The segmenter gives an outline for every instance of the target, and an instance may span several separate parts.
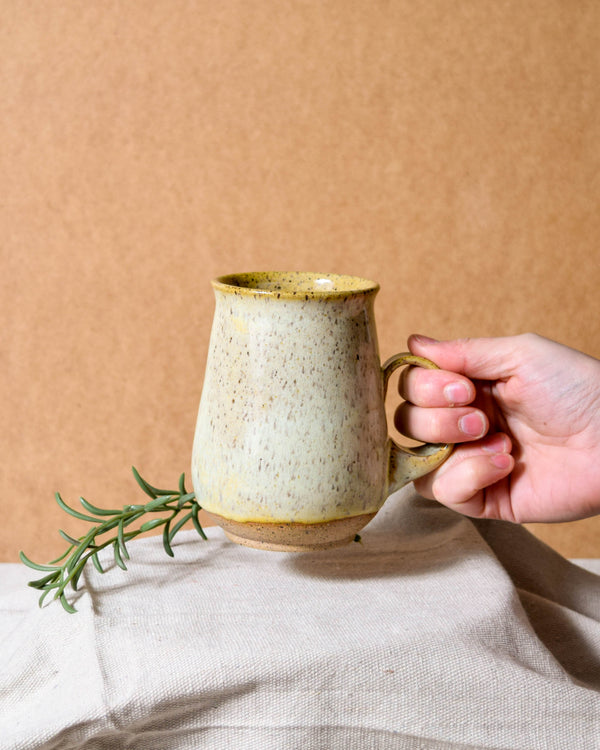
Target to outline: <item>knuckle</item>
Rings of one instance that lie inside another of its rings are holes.
[[[400,375],[398,386],[400,396],[410,402],[418,406],[427,406],[439,400],[438,396],[438,392],[441,388],[440,372],[413,366],[404,369]]]
[[[439,412],[433,412],[428,415],[426,426],[427,435],[422,438],[434,443],[439,443],[446,442],[444,434],[445,430],[444,429],[443,421]]]

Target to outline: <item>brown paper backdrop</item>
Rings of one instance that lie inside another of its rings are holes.
[[[405,348],[406,335],[416,330],[438,337],[503,335],[532,330],[600,356],[597,296],[599,284],[600,3],[574,0],[495,1],[271,0],[100,2],[4,0],[0,20],[0,223],[2,255],[2,383],[3,405],[0,548],[2,560],[14,560],[20,547],[40,561],[64,548],[56,529],[79,530],[53,503],[55,489],[72,503],[80,495],[109,507],[141,499],[128,469],[132,463],[154,484],[173,484],[188,467],[213,307],[209,278],[228,271],[275,268],[346,272],[374,278],[383,284],[377,305],[381,357]],[[599,519],[571,524],[535,527],[535,532],[567,556],[599,556]]]

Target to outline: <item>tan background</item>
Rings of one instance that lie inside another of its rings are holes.
[[[349,272],[380,280],[378,323],[382,358],[404,348],[407,335],[415,330],[439,337],[501,335],[534,330],[600,357],[598,305],[600,218],[600,3],[580,0],[454,0],[357,0],[91,1],[26,2],[3,0],[0,19],[0,223],[2,255],[2,358],[0,372],[3,401],[0,552],[3,560],[14,560],[20,547],[41,561],[63,549],[56,529],[80,530],[53,503],[55,489],[71,502],[79,495],[108,506],[141,500],[129,472],[132,462],[154,484],[173,484],[188,467],[213,307],[209,279],[223,272],[270,268]],[[566,525],[538,527],[535,531],[568,556],[599,556],[599,519]]]

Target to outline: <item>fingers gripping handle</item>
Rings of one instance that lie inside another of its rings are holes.
[[[391,494],[410,482],[430,472],[442,464],[452,452],[454,446],[450,444],[434,444],[428,443],[414,448],[402,447],[390,438],[389,443],[390,447],[388,463],[388,494]],[[401,353],[393,356],[385,362],[382,368],[384,389],[384,397],[387,392],[390,377],[397,368],[408,365],[413,365],[429,369],[440,369],[433,362],[425,358],[408,353]]]

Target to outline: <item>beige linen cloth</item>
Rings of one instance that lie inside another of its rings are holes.
[[[259,551],[232,545],[219,529],[209,529],[206,543],[192,531],[180,533],[173,560],[164,555],[159,537],[130,543],[131,559],[127,573],[114,566],[102,577],[91,565],[76,603],[78,614],[69,616],[56,601],[39,611],[36,592],[24,585],[36,573],[17,565],[1,565],[0,747],[4,750],[178,750],[205,748],[260,750],[436,749],[463,750],[467,748],[583,750],[600,747],[600,578],[554,553],[522,528],[497,522],[473,522],[407,491],[392,497],[358,542],[339,549],[302,555]]]

